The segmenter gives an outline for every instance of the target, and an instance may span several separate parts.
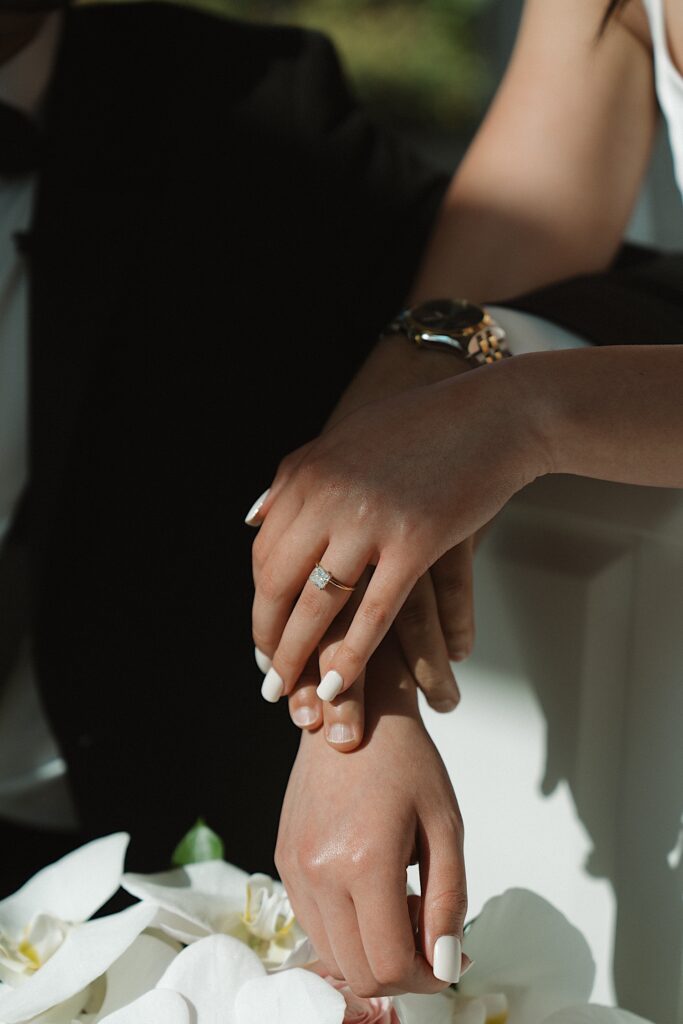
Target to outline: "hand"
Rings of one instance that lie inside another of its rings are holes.
[[[549,467],[534,413],[540,404],[524,394],[513,368],[523,362],[524,356],[432,386],[403,393],[379,403],[369,404],[342,420],[312,443],[280,491],[264,505],[265,519],[253,548],[256,589],[253,616],[254,639],[259,648],[274,651],[268,682],[278,686],[280,694],[290,694],[309,657],[350,595],[330,586],[321,592],[306,581],[314,564],[319,561],[345,583],[353,586],[369,563],[377,568],[319,690],[322,697],[332,699],[351,685],[390,626],[414,585],[445,552],[455,547],[489,521],[515,492]]]
[[[474,541],[470,538],[444,556],[417,583],[397,617],[395,630],[407,665],[415,681],[434,710],[443,713],[451,712],[459,703],[460,693],[448,659],[460,661],[467,657],[472,648],[474,632],[472,580],[472,561]],[[356,749],[364,737],[364,674],[334,702],[322,702],[316,692],[320,679],[326,672],[361,600],[362,592],[360,587],[334,621],[322,645],[319,659],[312,657],[289,697],[290,716],[297,726],[313,730],[324,726],[325,738],[337,749],[347,752]]]
[[[388,637],[368,667],[368,733],[364,745],[349,759],[329,747],[320,733],[304,733],[284,801],[275,861],[302,927],[307,931],[327,973],[346,981],[360,997],[409,991],[432,993],[445,988],[444,980],[457,981],[461,956],[436,964],[443,981],[433,975],[435,944],[440,937],[462,937],[466,906],[466,887],[463,862],[461,818],[447,772],[419,717],[414,683],[402,661],[394,636]],[[406,896],[406,867],[419,861],[422,899]],[[457,944],[447,938],[439,949],[457,952]]]
[[[452,711],[459,703],[460,693],[449,660],[462,661],[471,653],[474,635],[474,619],[472,579],[473,538],[469,538],[441,558],[416,584],[400,611],[396,621],[396,630],[408,667],[431,707],[441,713]],[[336,641],[333,649],[330,635],[323,644],[327,651],[318,664],[312,656],[290,695],[289,708],[292,719],[299,728],[317,729],[324,723],[327,740],[341,750],[353,750],[363,739],[363,680],[359,679],[346,694],[348,699],[334,703],[321,702],[316,693],[320,680],[352,619],[360,600],[360,586],[333,624]],[[271,505],[314,442],[310,442],[283,458],[271,488],[266,492],[267,500],[248,515],[247,523],[256,528],[262,524],[267,507]],[[265,673],[272,664],[267,652],[257,648],[257,661]],[[342,623],[347,627],[340,631]]]

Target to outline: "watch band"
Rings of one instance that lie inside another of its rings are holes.
[[[433,300],[428,303],[402,310],[382,332],[382,336],[401,333],[419,347],[447,350],[460,355],[473,367],[477,367],[492,364],[510,356],[504,329],[483,308],[458,300]],[[451,306],[457,310],[468,309],[467,322],[454,328],[452,320],[445,311],[442,323],[434,313],[433,306]],[[420,314],[430,306],[429,323],[420,323]]]

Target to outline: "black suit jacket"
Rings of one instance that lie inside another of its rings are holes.
[[[131,866],[162,868],[179,836],[201,813],[227,840],[227,857],[249,869],[270,869],[280,805],[298,737],[285,709],[264,704],[250,636],[252,532],[242,524],[247,508],[271,480],[280,457],[316,434],[385,322],[405,298],[446,182],[390,136],[377,130],[350,95],[330,44],[317,34],[224,21],[161,3],[69,10],[45,120],[46,150],[33,227],[23,244],[30,265],[31,427],[30,541],[33,553],[35,659],[46,709],[63,749],[86,836],[122,828],[132,832]]]

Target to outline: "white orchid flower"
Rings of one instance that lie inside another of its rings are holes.
[[[239,939],[221,934],[213,934],[190,945],[175,958],[157,984],[156,990],[102,1019],[101,1024],[267,1024],[343,1024],[346,1004],[343,996],[315,974],[298,968],[269,975],[259,956]]]
[[[629,1024],[639,1020],[620,1010],[594,1006],[587,1003],[593,985],[595,968],[587,942],[579,931],[554,907],[538,895],[526,890],[513,889],[489,901],[467,931],[465,938],[466,953],[475,962],[459,982],[457,993],[450,991],[437,996],[401,996],[395,1002],[402,1024]]]
[[[280,883],[263,874],[250,875],[220,859],[194,864],[157,875],[125,874],[121,884],[131,895],[160,910],[156,925],[170,936],[188,945],[212,934],[228,935],[241,941],[254,951],[269,972],[302,966],[313,961],[316,956],[305,934],[296,921],[285,890]]]
[[[88,920],[119,888],[129,836],[121,833],[91,842],[38,873],[13,895],[0,902],[0,1021],[4,1024],[17,1024],[37,1018],[44,1024],[60,1020],[67,1011],[72,1018],[86,1003],[91,983],[106,971],[154,920],[153,907],[138,905],[121,913],[92,921]]]

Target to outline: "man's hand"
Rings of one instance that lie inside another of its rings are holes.
[[[463,829],[457,803],[446,770],[421,721],[417,707],[415,685],[402,660],[395,638],[388,637],[369,665],[367,740],[352,758],[344,758],[326,743],[321,733],[304,733],[284,803],[275,860],[300,922],[309,935],[326,971],[344,980],[361,996],[412,991],[432,994],[459,977],[461,967],[460,946],[466,909],[466,888],[462,847]],[[406,867],[416,861],[420,865],[422,900],[406,896]],[[435,945],[440,938],[436,967],[442,980],[434,977]]]

